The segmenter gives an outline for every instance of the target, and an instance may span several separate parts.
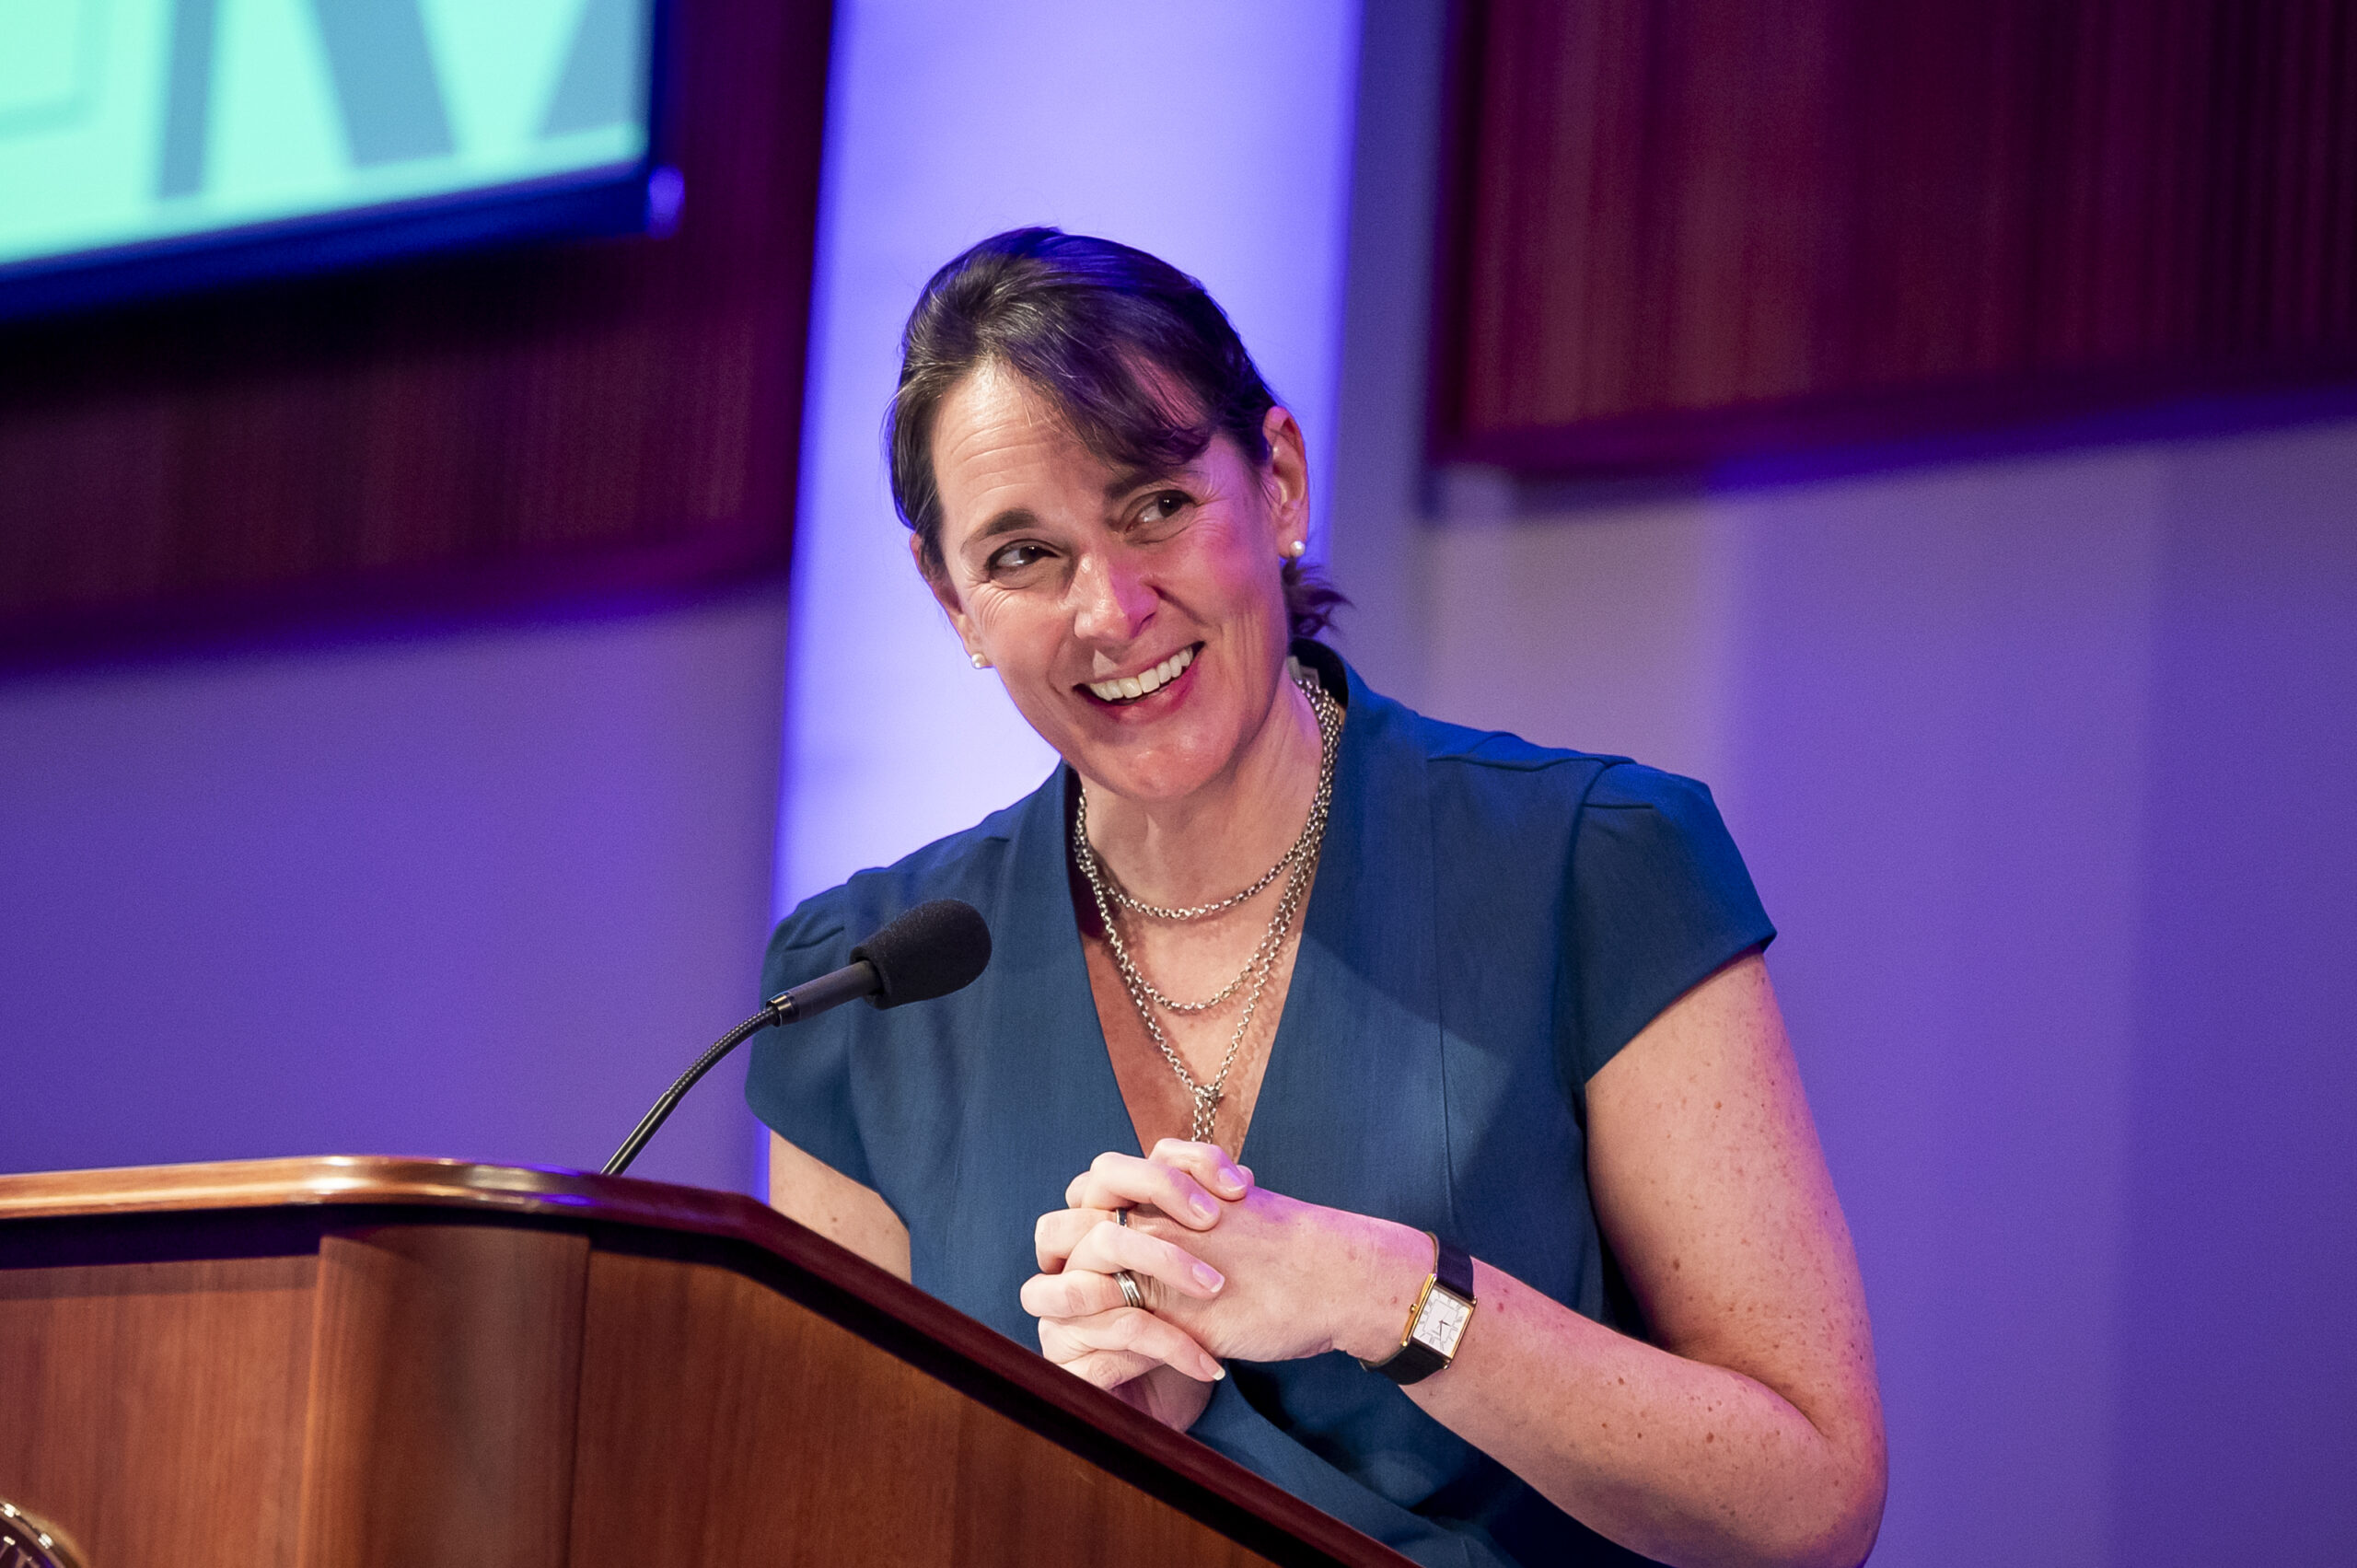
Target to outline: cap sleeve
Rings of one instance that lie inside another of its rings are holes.
[[[1573,850],[1568,938],[1570,1026],[1563,1042],[1568,1077],[1582,1086],[1673,1001],[1736,958],[1776,935],[1706,785],[1625,761],[1604,770],[1586,795]]]
[[[757,1116],[793,1144],[862,1185],[876,1186],[853,1109],[851,1073],[853,1009],[839,1008],[811,1019],[757,1036],[745,1084],[746,1101]],[[772,934],[762,969],[762,996],[766,998],[849,963],[850,942],[835,890],[804,901]]]

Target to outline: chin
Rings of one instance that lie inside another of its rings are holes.
[[[1157,739],[1144,746],[1081,746],[1073,759],[1081,773],[1127,799],[1148,800],[1180,800],[1211,784],[1226,763],[1235,748],[1206,745],[1177,738],[1167,743]]]
[[[1140,800],[1180,800],[1209,784],[1228,766],[1242,743],[1242,726],[1215,722],[1208,712],[1176,713],[1151,726],[1109,737],[1096,732],[1074,737],[1076,744],[1065,753],[1083,774],[1123,797]]]

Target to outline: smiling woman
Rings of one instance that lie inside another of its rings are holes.
[[[920,569],[979,668],[988,667],[1064,763],[1035,795],[971,829],[805,902],[776,932],[764,981],[772,992],[841,964],[856,937],[923,899],[963,897],[993,925],[994,966],[965,993],[884,1014],[846,1008],[756,1052],[748,1098],[777,1132],[772,1199],[783,1209],[1422,1562],[1857,1562],[1873,1542],[1886,1472],[1871,1346],[1854,1262],[1764,971],[1771,928],[1704,788],[1644,768],[1434,724],[1376,694],[1315,638],[1337,599],[1299,564],[1309,511],[1302,433],[1199,285],[1124,246],[1032,228],[985,240],[935,275],[911,319],[888,433],[895,492]]]
[[[1016,372],[985,363],[958,384],[939,408],[935,490],[944,517],[931,558],[922,530],[911,540],[920,563],[970,651],[997,667],[1019,712],[1058,751],[1118,797],[1165,800],[1196,797],[1224,768],[1284,765],[1287,722],[1308,723],[1307,708],[1277,703],[1290,623],[1275,561],[1288,560],[1307,522],[1301,435],[1289,414],[1272,405],[1253,432],[1269,454],[1256,465],[1230,439],[1208,440],[1190,457],[1159,470],[1110,470]],[[1297,738],[1315,758],[1314,725]]]

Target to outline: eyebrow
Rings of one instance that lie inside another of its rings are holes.
[[[1038,516],[1028,508],[1013,507],[1000,511],[979,527],[970,538],[969,544],[977,544],[1006,533],[1016,532],[1039,527]]]
[[[1109,480],[1104,489],[1105,498],[1109,502],[1117,501],[1139,489],[1159,482],[1174,481],[1179,477],[1186,464],[1176,468],[1137,469],[1118,473]]]
[[[970,548],[1003,535],[1039,527],[1039,516],[1028,507],[1004,508],[977,528],[967,542]],[[1155,483],[1178,480],[1186,465],[1174,469],[1139,469],[1118,474],[1105,485],[1104,496],[1110,503],[1130,494]]]

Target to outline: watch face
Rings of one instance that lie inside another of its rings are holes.
[[[1413,1340],[1427,1346],[1445,1357],[1453,1357],[1471,1314],[1472,1307],[1441,1287],[1430,1291],[1411,1334]]]

